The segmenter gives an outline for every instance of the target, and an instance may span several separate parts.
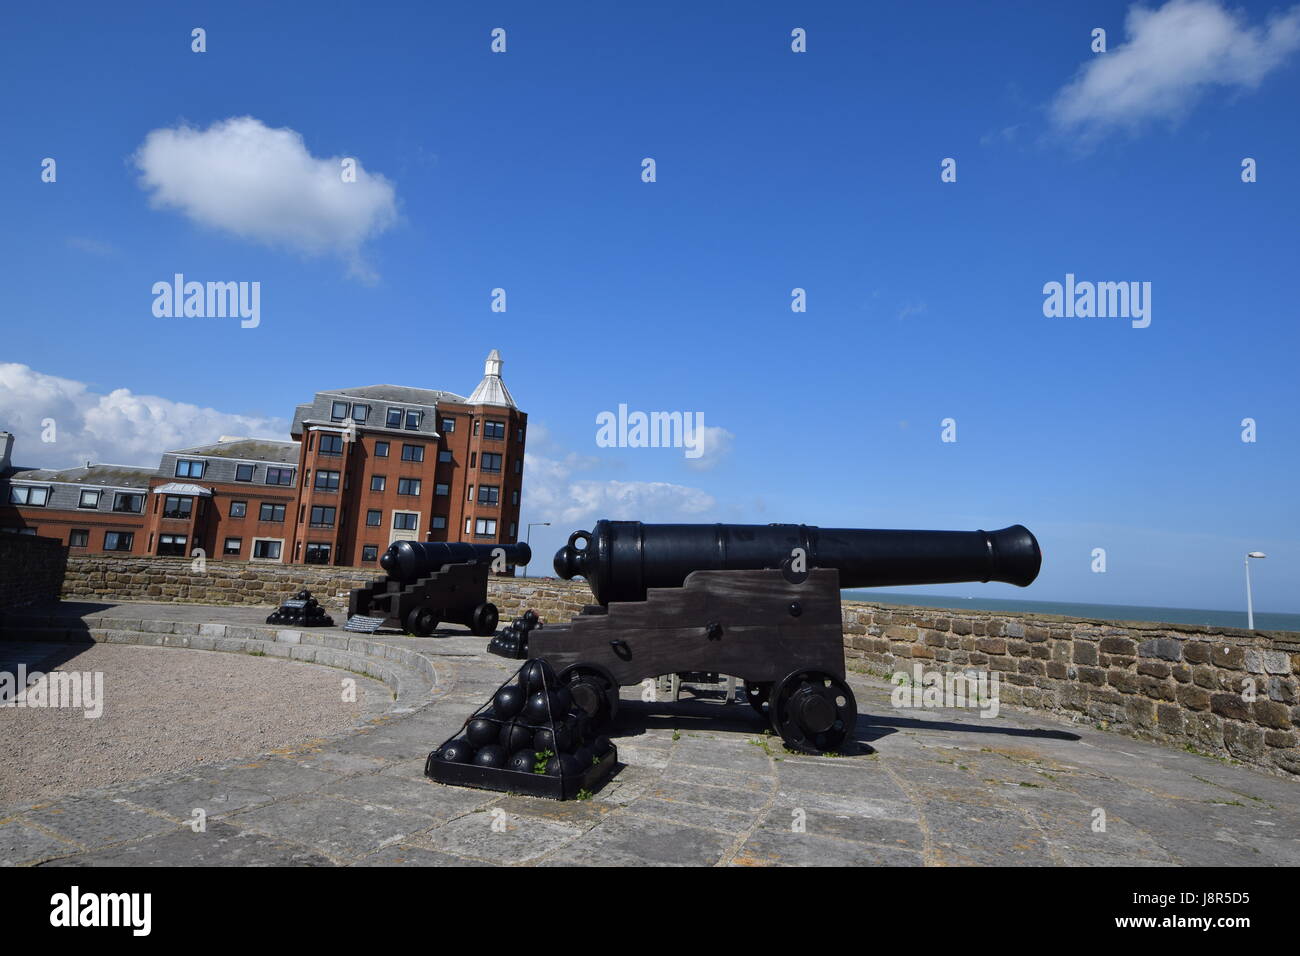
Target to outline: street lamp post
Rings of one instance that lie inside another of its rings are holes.
[[[1252,593],[1251,594],[1250,559],[1261,559],[1266,558],[1266,554],[1258,551],[1254,551],[1247,554],[1245,560],[1248,621],[1248,630],[1254,630]]]
[[[526,529],[526,544],[530,544],[531,527],[536,526],[550,526],[551,522],[535,522],[533,523],[528,523]],[[528,562],[524,567],[524,577],[527,577]],[[530,547],[530,561],[531,559],[531,545]]]

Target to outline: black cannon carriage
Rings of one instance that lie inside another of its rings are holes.
[[[495,605],[487,601],[487,582],[489,572],[529,562],[531,554],[528,544],[479,544],[460,542],[420,542],[401,541],[392,543],[379,561],[387,576],[375,579],[370,586],[351,590],[349,602],[349,628],[395,627],[417,636],[428,636],[444,621],[466,625],[475,635],[488,636],[496,631],[499,615]]]
[[[1027,587],[1037,576],[1042,556],[1035,537],[1020,524],[995,532],[826,529],[788,523],[762,526],[664,524],[601,520],[592,532],[576,531],[555,556],[555,573],[564,578],[585,577],[597,601],[567,625],[546,627],[528,635],[527,657],[547,659],[582,708],[605,719],[616,713],[620,688],[664,675],[691,672],[725,674],[744,679],[749,702],[793,750],[812,753],[835,752],[853,731],[857,706],[846,679],[839,589],[995,580]]]

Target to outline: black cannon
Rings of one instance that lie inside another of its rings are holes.
[[[565,626],[548,627],[529,635],[528,657],[546,658],[585,709],[609,718],[617,711],[619,687],[667,674],[727,674],[744,679],[749,701],[793,750],[815,753],[835,751],[853,731],[857,706],[846,682],[839,589],[997,580],[1026,587],[1037,577],[1042,556],[1035,537],[1020,524],[995,532],[823,529],[801,525],[657,525],[601,520],[593,532],[577,531],[556,554],[554,568],[561,578],[585,577],[598,601]]]
[[[491,572],[530,562],[531,552],[527,543],[478,544],[461,542],[420,542],[401,541],[392,543],[379,561],[388,576],[376,579],[370,586],[350,591],[348,629],[372,631],[379,627],[396,627],[418,636],[429,636],[442,621],[463,624],[478,636],[493,635],[498,625],[498,608],[487,600],[487,575]]]

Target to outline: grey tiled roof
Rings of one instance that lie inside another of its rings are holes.
[[[338,395],[347,397],[399,403],[433,405],[439,402],[466,402],[465,397],[447,391],[394,385],[371,385],[323,391],[322,395]]]
[[[258,439],[239,439],[172,451],[166,454],[229,458],[250,461],[261,461],[296,464],[299,458],[299,446],[298,442]]]
[[[5,474],[0,480],[21,483],[25,481],[38,482],[53,482],[133,488],[147,488],[149,478],[154,475],[154,470],[148,467],[102,464],[58,470],[31,468],[17,468]]]

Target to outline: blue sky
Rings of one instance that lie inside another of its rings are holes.
[[[1002,584],[933,590],[1049,600],[1229,608],[1241,605],[1243,552],[1269,552],[1253,569],[1258,609],[1300,612],[1300,525],[1296,302],[1300,65],[1294,12],[1268,4],[1222,9],[1205,0],[1134,21],[1128,4],[824,4],[755,4],[703,12],[698,4],[393,4],[313,6],[221,3],[11,9],[0,37],[0,202],[5,210],[0,415],[18,435],[21,464],[152,460],[175,440],[257,431],[282,435],[293,406],[321,388],[384,382],[471,391],[489,348],[503,351],[506,381],[533,424],[522,521],[553,521],[532,536],[542,560],[573,530],[601,517],[964,529],[1025,523],[1046,552],[1041,579],[1025,592]],[[223,219],[243,178],[188,177],[173,156],[150,168],[189,200],[162,206],[134,157],[153,131],[204,130],[240,116],[296,133],[311,160],[356,157],[382,196],[370,207],[344,193],[338,216],[321,224],[286,191],[284,210]],[[618,408],[697,411],[725,436],[700,463],[673,449],[597,448],[595,415]],[[261,282],[261,324],[154,317],[150,287],[180,271],[189,279]],[[1070,273],[1082,280],[1151,282],[1152,325],[1135,330],[1125,318],[1045,318],[1042,287]],[[59,444],[39,446],[36,422],[48,414],[65,423]],[[1178,33],[1190,23],[1212,37],[1206,53]],[[1107,30],[1108,53],[1090,52],[1092,28]],[[1241,182],[1242,158],[1258,160],[1258,182]],[[508,312],[490,312],[492,288],[507,290]],[[207,53],[192,53],[190,30],[207,29]],[[957,182],[939,182],[944,157],[957,159]],[[41,182],[42,158],[57,159],[57,182]],[[312,242],[284,238],[298,214]],[[793,288],[807,290],[807,313],[791,313]],[[807,30],[807,53],[791,52],[793,28]],[[489,51],[494,27],[506,29],[506,53]],[[1242,442],[1242,418],[1257,420],[1258,441]],[[642,158],[655,158],[657,182],[641,182]],[[1107,550],[1106,574],[1089,570],[1096,547]],[[957,420],[957,442],[939,440],[946,417]]]

